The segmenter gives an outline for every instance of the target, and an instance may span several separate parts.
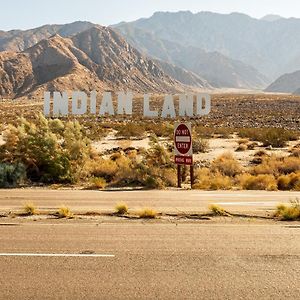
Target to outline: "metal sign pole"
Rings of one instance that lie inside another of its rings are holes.
[[[190,177],[191,185],[191,189],[193,189],[194,179],[194,167],[192,164],[190,167]]]
[[[177,178],[178,188],[181,188],[181,165],[178,164],[177,167]]]

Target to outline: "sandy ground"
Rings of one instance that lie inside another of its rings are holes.
[[[237,136],[232,136],[234,137],[226,139],[224,138],[212,138],[208,140],[209,146],[208,152],[204,153],[195,154],[194,157],[195,162],[199,162],[203,163],[210,162],[224,153],[230,152],[236,159],[240,161],[242,165],[247,166],[253,158],[255,154],[258,150],[265,150],[269,155],[286,156],[290,155],[289,149],[298,144],[300,141],[292,141],[288,143],[286,147],[282,148],[275,148],[268,150],[262,147],[257,147],[253,150],[239,151],[235,151],[239,145],[238,142],[241,139]],[[129,147],[133,147],[137,149],[143,148],[147,149],[151,146],[149,145],[150,139],[146,138],[139,140],[130,140],[120,139],[116,138],[115,133],[117,132],[113,131],[100,141],[94,142],[93,146],[98,153],[104,153],[107,151],[118,148],[125,149]]]
[[[133,147],[137,149],[142,148],[148,149],[150,140],[151,139],[147,138],[140,140],[132,140],[120,139],[116,137],[116,132],[118,131],[111,131],[107,136],[100,141],[94,142],[92,144],[98,153],[104,153],[107,151],[118,148],[125,149],[131,147]]]
[[[230,152],[236,159],[240,161],[242,165],[247,166],[253,158],[255,154],[258,150],[265,150],[269,155],[286,156],[290,155],[289,151],[293,146],[297,145],[300,141],[294,141],[288,142],[287,146],[283,148],[275,148],[268,150],[262,147],[257,147],[253,150],[239,151],[235,151],[239,145],[238,142],[241,139],[237,136],[232,136],[232,138],[224,139],[226,138],[212,138],[208,140],[209,146],[208,152],[204,153],[194,154],[194,161],[204,163],[210,162],[224,153]],[[114,149],[126,149],[130,147],[138,149],[149,149],[150,145],[149,144],[150,140],[149,137],[143,139],[137,140],[133,140],[121,139],[116,136],[117,131],[113,130],[105,137],[100,141],[93,142],[92,144],[96,151],[101,154]],[[0,146],[4,144],[3,136],[4,135],[0,134]]]

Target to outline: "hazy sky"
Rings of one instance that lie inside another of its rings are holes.
[[[149,17],[156,11],[168,11],[189,10],[193,12],[206,11],[210,11],[223,13],[238,12],[245,13],[253,17],[259,18],[267,14],[279,14],[285,17],[300,17],[300,0],[97,0],[84,0],[82,1],[74,0],[0,0],[1,7],[0,14],[0,30],[21,29],[33,28],[45,24],[64,23],[72,22],[78,20],[85,20],[104,25],[108,25],[117,23],[121,21],[129,21],[137,19],[141,17]]]

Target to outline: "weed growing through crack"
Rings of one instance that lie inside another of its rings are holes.
[[[73,216],[72,212],[71,211],[68,207],[64,206],[63,206],[59,208],[57,212],[58,213],[56,213],[59,218],[72,218]]]
[[[139,217],[142,218],[149,219],[153,219],[157,217],[157,212],[155,210],[148,208],[147,208],[143,209],[143,210],[139,212]]]
[[[36,208],[34,204],[32,203],[25,203],[24,207],[23,207],[25,214],[31,216],[36,214]]]
[[[217,205],[213,204],[209,206],[209,210],[211,211],[213,215],[218,216],[226,216],[230,215],[225,211],[225,209]]]
[[[127,207],[126,203],[122,202],[118,203],[117,203],[115,207],[115,210],[116,214],[121,215],[123,215],[127,213],[128,211],[128,205]]]

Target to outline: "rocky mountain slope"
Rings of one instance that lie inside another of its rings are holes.
[[[161,60],[185,69],[194,73],[200,77],[205,78],[212,86],[220,88],[224,87],[231,88],[250,88],[260,89],[265,87],[268,82],[267,78],[252,67],[243,63],[240,61],[231,59],[218,52],[207,52],[197,47],[191,46],[184,46],[179,43],[158,38],[154,33],[148,32],[138,28],[133,27],[129,24],[123,24],[115,28],[135,47],[147,55]]]
[[[292,72],[298,69],[289,63],[300,55],[300,19],[291,18],[289,19],[282,18],[272,22],[263,20],[259,20],[240,13],[234,13],[226,15],[208,12],[202,12],[194,14],[187,11],[174,13],[166,12],[159,12],[148,18],[140,19],[133,22],[119,24],[115,26],[121,30],[125,27],[135,28],[151,33],[156,39],[178,43],[183,46],[190,46],[200,48],[207,52],[212,52],[216,51],[234,60],[239,60],[248,65],[252,66],[260,72],[272,80],[287,72]]]
[[[156,59],[153,59],[156,64],[167,74],[178,81],[186,85],[191,86],[198,88],[205,89],[213,89],[213,87],[209,84],[207,80],[199,76],[192,72],[186,70],[173,64],[160,60]]]
[[[300,70],[292,73],[286,74],[285,74],[281,76],[270,85],[266,90],[268,92],[288,93],[294,93],[299,94],[300,90]]]
[[[45,90],[53,91],[76,90],[90,91],[94,89],[100,91],[104,89],[119,90],[130,90],[142,92],[171,92],[183,90],[182,85],[164,73],[162,69],[153,61],[146,58],[131,46],[118,34],[109,28],[97,26],[75,35],[71,39],[62,37],[57,34],[36,44],[22,52],[0,52],[0,96],[16,98],[26,95],[38,95]]]
[[[83,22],[79,21],[68,24],[60,25],[45,25],[37,28],[26,30],[13,30],[5,32],[5,31],[0,32],[0,51],[11,51],[18,52],[23,51],[28,48],[36,44],[42,40],[50,37],[55,34],[58,34],[63,37],[69,37],[83,31],[89,29],[95,25],[89,22]]]

